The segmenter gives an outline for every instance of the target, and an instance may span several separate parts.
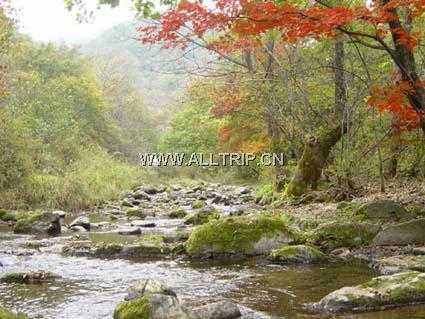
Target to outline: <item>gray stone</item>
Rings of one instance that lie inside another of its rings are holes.
[[[379,232],[373,241],[373,244],[382,246],[389,245],[389,246],[396,245],[403,246],[401,245],[420,244],[425,244],[425,219],[417,219],[389,226]]]
[[[89,219],[87,216],[80,216],[77,218],[69,225],[70,227],[71,228],[75,226],[80,226],[84,228],[89,232],[91,227]]]
[[[194,318],[199,319],[235,319],[241,317],[241,313],[237,305],[229,301],[225,300],[217,302],[208,304],[191,310],[190,313]]]
[[[359,212],[365,215],[369,219],[381,220],[388,221],[399,221],[411,219],[412,217],[404,207],[400,204],[394,201],[390,200],[377,200],[372,202],[364,204],[359,208]]]
[[[324,297],[321,301],[314,305],[316,309],[328,312],[362,311],[381,310],[387,308],[425,302],[425,273],[415,272],[407,272],[388,276],[383,276],[377,277],[361,285],[353,287],[345,287],[331,293]]]

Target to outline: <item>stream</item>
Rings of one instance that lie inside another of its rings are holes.
[[[81,257],[66,257],[61,254],[62,247],[70,238],[69,234],[51,238],[13,234],[9,228],[2,226],[0,230],[0,276],[9,272],[37,270],[49,271],[62,276],[58,281],[39,285],[11,284],[0,283],[0,306],[24,312],[31,318],[95,319],[110,318],[116,305],[123,300],[127,288],[141,278],[157,279],[165,283],[175,291],[181,301],[189,305],[197,305],[228,298],[239,305],[244,318],[304,318],[388,319],[425,318],[425,306],[415,306],[377,312],[358,314],[335,315],[315,314],[308,311],[305,304],[317,301],[332,291],[344,286],[360,284],[378,275],[365,264],[358,262],[332,263],[309,265],[273,265],[263,259],[252,258],[242,262],[206,261],[193,261],[183,258],[155,260],[131,261],[117,259],[109,260]],[[162,233],[177,226],[179,220],[168,221],[152,217],[152,221],[157,221],[157,230],[162,228]],[[27,247],[29,241],[42,243],[41,247],[37,249]],[[132,236],[117,237],[128,241],[132,241]]]

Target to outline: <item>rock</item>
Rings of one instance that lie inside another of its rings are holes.
[[[15,313],[8,310],[0,307],[0,318],[3,319],[25,319],[29,318],[24,314],[22,313]]]
[[[9,273],[0,278],[0,282],[7,283],[31,284],[38,284],[47,282],[51,282],[60,277],[49,272],[43,271],[32,271],[34,272]]]
[[[153,222],[147,222],[144,220],[132,220],[130,224],[131,226],[142,227],[148,227],[148,228],[152,227],[156,227],[156,224]]]
[[[88,217],[86,216],[80,216],[76,218],[69,226],[71,228],[75,226],[79,226],[82,227],[88,231],[90,231],[91,227],[91,225]]]
[[[47,234],[53,236],[59,235],[61,232],[61,226],[60,217],[52,213],[46,212],[43,213],[39,212],[29,212],[24,214],[19,218],[14,227],[14,233],[23,234]]]
[[[425,256],[401,255],[397,256],[393,256],[381,258],[377,260],[372,263],[373,268],[377,270],[381,273],[387,275],[408,271],[410,270],[415,271],[425,272]]]
[[[393,225],[387,227],[377,234],[373,242],[376,245],[398,245],[421,244],[425,244],[425,219],[417,219]]]
[[[75,232],[87,232],[86,228],[85,228],[81,226],[73,226],[69,228],[71,230]]]
[[[158,188],[151,186],[144,186],[138,189],[140,190],[146,193],[146,194],[153,195],[164,192],[165,190],[165,188]]]
[[[187,216],[184,222],[184,224],[189,225],[201,225],[206,223],[212,220],[219,219],[220,215],[218,211],[214,208],[204,208],[200,210]]]
[[[140,235],[142,233],[140,228],[138,227],[135,227],[131,228],[120,229],[116,232],[121,235]]]
[[[63,211],[59,210],[55,211],[53,211],[52,214],[56,215],[63,219],[64,218],[67,216],[67,213]]]
[[[329,223],[320,225],[313,233],[310,239],[312,243],[330,250],[340,247],[356,247],[369,244],[380,230],[381,226],[369,223],[343,222],[331,222]]]
[[[292,243],[296,237],[294,232],[289,228],[284,220],[278,216],[248,216],[230,217],[211,221],[194,229],[186,243],[186,249],[189,255],[195,257],[213,257],[230,255],[238,255],[243,256],[267,254],[284,244]]]
[[[398,203],[394,201],[390,200],[375,200],[377,201],[370,202],[363,205],[359,208],[358,213],[364,215],[367,219],[371,220],[394,221],[398,221],[411,219],[413,216],[402,206]]]
[[[272,251],[269,257],[272,261],[282,263],[311,263],[323,261],[327,257],[319,250],[311,246],[303,245],[295,245],[293,246],[284,246],[278,249]]]
[[[168,295],[176,297],[176,293],[168,287],[162,283],[158,281],[149,279],[142,279],[132,286],[128,288],[127,292],[127,296],[125,298],[126,301],[134,299],[141,297],[146,294],[150,294],[154,293]]]
[[[190,310],[190,314],[195,318],[200,319],[235,319],[241,317],[241,313],[237,305],[229,301],[225,300],[221,301],[212,303]]]
[[[145,191],[141,190],[138,190],[132,194],[133,198],[138,200],[142,200],[149,201],[151,200],[151,196],[148,195]]]
[[[425,302],[425,273],[415,272],[407,272],[388,276],[383,276],[377,277],[361,285],[353,287],[344,287],[329,294],[323,298],[320,302],[315,305],[317,309],[329,312],[362,311],[380,310],[391,307],[407,305],[415,303]]]
[[[180,208],[175,210],[174,210],[168,214],[168,217],[172,219],[178,219],[186,217],[187,213],[184,209]]]
[[[127,207],[132,207],[136,205],[133,204],[133,200],[129,198],[124,198],[121,203],[122,206]]]
[[[192,319],[180,305],[174,292],[161,283],[153,280],[145,280],[139,282],[134,286],[130,288],[126,300],[118,305],[115,310],[113,316],[114,319],[134,319],[138,318],[153,319]]]
[[[205,203],[201,200],[198,199],[192,202],[192,208],[195,209],[199,209],[204,207],[205,205]]]
[[[134,208],[129,208],[126,212],[127,217],[136,217],[140,219],[143,219],[147,216],[142,208],[132,207]]]

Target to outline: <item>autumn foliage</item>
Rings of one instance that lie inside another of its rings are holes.
[[[175,7],[164,13],[154,25],[139,29],[141,43],[161,43],[166,47],[184,48],[195,43],[212,50],[222,55],[248,47],[255,47],[260,36],[271,30],[278,30],[284,43],[308,38],[315,39],[343,34],[350,40],[374,49],[378,48],[386,52],[403,74],[402,81],[387,87],[373,87],[369,103],[382,112],[387,111],[393,113],[399,129],[411,129],[419,127],[424,120],[425,98],[421,81],[416,75],[412,75],[398,59],[395,50],[406,54],[416,49],[423,36],[423,32],[414,32],[403,26],[399,12],[401,10],[406,13],[404,18],[411,23],[425,13],[425,0],[377,0],[367,4],[366,0],[362,6],[346,5],[328,6],[325,1],[311,1],[311,6],[299,5],[292,1],[219,0],[212,3],[184,0]],[[213,41],[206,41],[205,38],[213,33],[215,36]]]

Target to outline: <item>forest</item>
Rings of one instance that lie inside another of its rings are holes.
[[[79,25],[90,25],[126,9],[133,19],[111,24],[88,40],[76,42],[36,40],[26,26],[28,16],[19,14],[31,0],[0,0],[0,319],[32,318],[197,319],[325,318],[384,319],[425,318],[425,0],[127,0],[51,0],[37,4],[44,13],[60,4],[60,13]],[[247,165],[144,165],[142,154],[180,154],[253,156]],[[284,163],[263,164],[263,154],[280,156]],[[45,17],[32,13],[40,25]]]

